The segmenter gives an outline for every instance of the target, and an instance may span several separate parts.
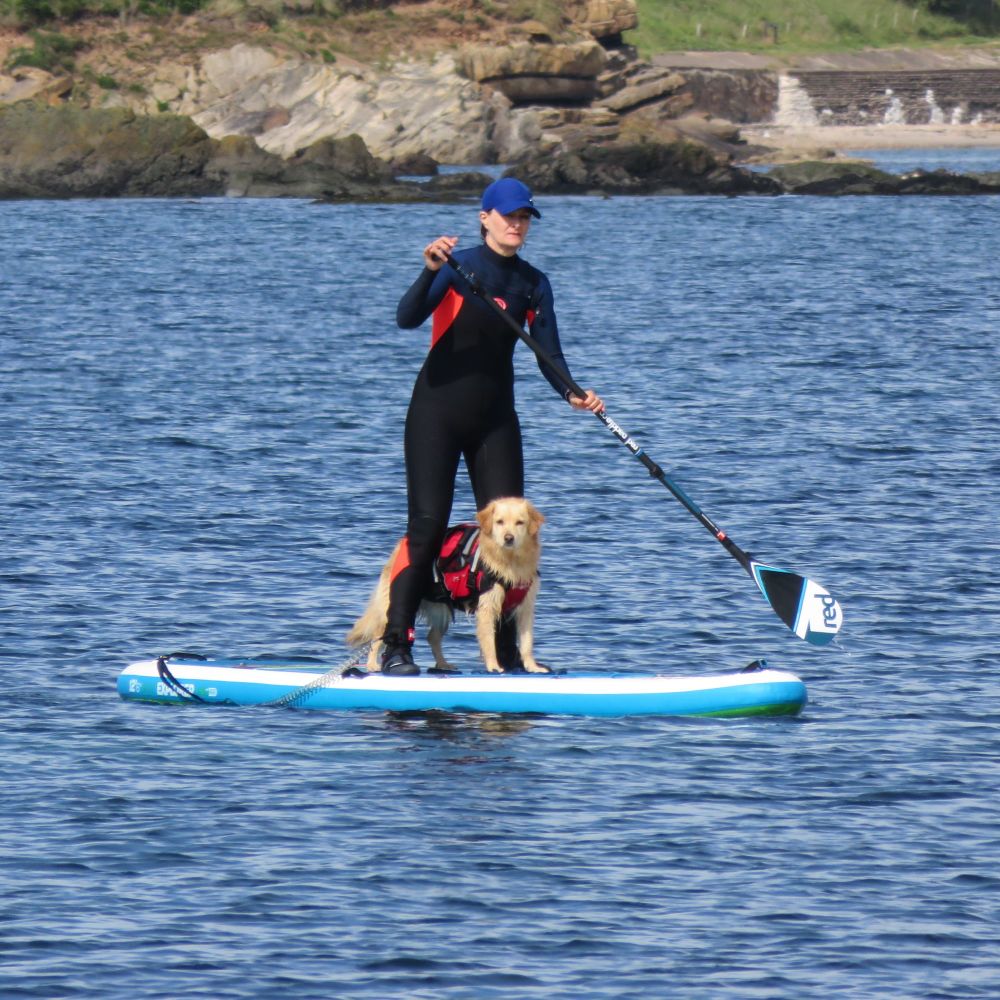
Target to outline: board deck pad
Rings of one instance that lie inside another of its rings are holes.
[[[332,665],[277,660],[197,659],[174,656],[133,662],[118,677],[118,692],[124,700],[168,704],[186,703],[246,706],[280,705],[315,710],[456,711],[615,717],[637,715],[738,717],[745,716],[798,714],[807,702],[806,686],[794,673],[767,668],[701,676],[601,671],[572,671],[548,674],[494,674],[479,672],[402,677],[371,674],[344,676]]]

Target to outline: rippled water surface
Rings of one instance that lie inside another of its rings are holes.
[[[988,172],[1000,171],[1000,146],[983,146],[966,148],[932,148],[860,150],[848,151],[845,155],[868,159],[878,168],[892,172],[903,172],[918,169],[930,170],[943,169],[965,173]]]
[[[1000,199],[543,199],[527,257],[550,272],[573,375],[604,394],[609,410],[744,549],[821,581],[843,602],[847,622],[837,645],[817,650],[785,631],[738,565],[596,420],[561,405],[528,356],[519,357],[519,404],[526,437],[529,493],[548,518],[537,634],[542,659],[560,666],[701,673],[738,668],[759,655],[807,680],[811,702],[798,720],[568,719],[153,707],[118,701],[114,680],[126,662],[171,650],[344,658],[343,636],[404,520],[401,421],[430,334],[394,328],[395,301],[420,268],[419,247],[442,231],[477,239],[474,207],[321,206],[292,201],[15,202],[1,205],[0,345],[3,529],[0,563],[3,808],[0,814],[0,993],[15,998],[595,997],[996,997],[1000,991],[1000,683],[997,513],[1000,508]],[[476,657],[471,627],[459,622],[451,648],[469,664]],[[454,519],[472,513],[464,484]]]

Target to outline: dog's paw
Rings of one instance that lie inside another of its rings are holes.
[[[551,668],[533,661],[523,663],[525,670],[530,673],[552,673]]]
[[[494,664],[487,664],[487,671],[493,673],[504,673],[504,668],[498,663]]]

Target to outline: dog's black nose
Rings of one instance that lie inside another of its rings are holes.
[[[509,545],[513,543],[514,537],[512,533],[507,533],[504,537],[505,544]]]

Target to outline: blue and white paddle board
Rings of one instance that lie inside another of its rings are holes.
[[[331,665],[270,660],[199,659],[177,656],[133,662],[118,677],[118,693],[125,700],[171,704],[190,702],[244,706],[277,705],[321,710],[466,711],[612,717],[638,715],[736,717],[762,715],[793,715],[799,713],[807,701],[805,683],[792,673],[766,668],[703,676],[600,672],[573,672],[545,674],[490,674],[485,672],[407,677],[372,675],[344,676]]]

